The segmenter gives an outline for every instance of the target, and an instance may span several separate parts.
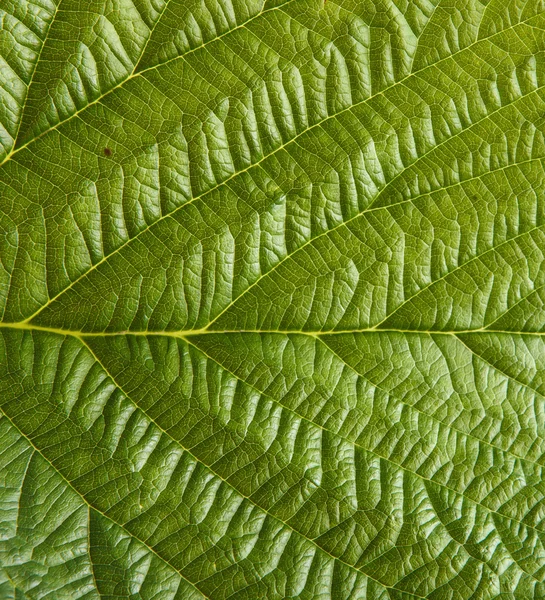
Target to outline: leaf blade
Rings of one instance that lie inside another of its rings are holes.
[[[48,0],[6,1],[0,21],[0,59],[11,69],[1,81],[0,140],[7,152],[0,166],[0,409],[0,555],[0,593],[8,597],[222,599],[280,598],[477,600],[541,598],[545,593],[543,349],[544,98],[545,6],[541,0],[377,0],[251,0],[97,0],[85,7],[77,0],[64,0],[47,13]]]

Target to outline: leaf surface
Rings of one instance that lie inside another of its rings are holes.
[[[271,600],[288,598],[337,600],[536,600],[545,596],[545,142],[545,2],[533,0],[0,0],[0,598],[12,599]]]

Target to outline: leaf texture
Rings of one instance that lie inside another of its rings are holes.
[[[545,1],[537,0],[0,0],[0,599],[13,600],[241,600],[297,598],[303,600],[540,600],[545,594]]]

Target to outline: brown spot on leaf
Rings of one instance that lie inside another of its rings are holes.
[[[110,157],[112,154],[112,150],[110,148],[106,147],[104,149],[104,155],[108,157]]]

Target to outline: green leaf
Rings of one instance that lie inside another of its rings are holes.
[[[0,0],[0,599],[13,600],[284,600],[528,600],[545,598],[545,1],[533,0]]]

